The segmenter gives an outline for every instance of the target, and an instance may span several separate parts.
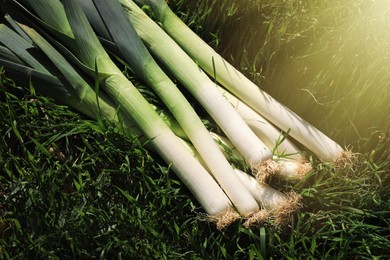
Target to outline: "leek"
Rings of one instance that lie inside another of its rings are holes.
[[[4,44],[2,36],[6,35],[8,40],[11,39],[19,43],[9,45],[10,49],[2,47],[0,49],[0,63],[7,68],[7,72],[11,71],[16,73],[15,79],[20,81],[21,77],[34,82],[38,78],[42,80],[37,87],[42,94],[52,97],[58,102],[67,104],[74,109],[80,111],[80,103],[71,101],[84,99],[86,102],[81,106],[91,111],[89,114],[96,120],[96,106],[100,109],[104,109],[100,115],[114,124],[120,123],[115,116],[117,112],[110,101],[108,97],[103,99],[95,93],[91,87],[82,78],[55,49],[51,49],[50,45],[34,31],[25,27],[23,28],[34,41],[36,45],[40,46],[61,70],[61,72],[67,76],[69,82],[77,81],[79,83],[76,89],[73,85],[57,78],[61,78],[62,74],[58,73],[48,72],[45,67],[50,65],[42,55],[37,59],[29,55],[29,51],[33,50],[36,55],[39,50],[29,42],[27,42],[4,25],[0,25],[0,43]],[[238,176],[242,182],[250,191],[259,205],[264,209],[255,214],[255,218],[248,218],[244,223],[245,227],[253,226],[266,221],[270,218],[274,218],[279,223],[286,222],[288,215],[281,214],[293,209],[294,204],[291,200],[290,196],[283,194],[264,184],[253,185],[253,178],[237,169],[233,170]],[[130,117],[128,120],[124,121],[126,129],[131,131],[131,134],[136,134],[140,138],[140,132]],[[229,220],[210,216],[209,219],[216,222],[217,228],[221,229],[234,220],[234,218]],[[221,146],[221,150],[226,151],[226,139],[214,133],[210,133],[213,137]],[[168,114],[163,113],[159,115],[164,117],[165,121],[170,123],[172,128],[180,128]],[[194,148],[186,142],[182,141],[198,160],[204,163]],[[39,64],[38,70],[29,67],[25,65],[26,63]],[[23,60],[13,53],[18,53]],[[225,217],[234,217],[234,214]],[[180,129],[174,131],[181,133]],[[88,96],[92,98],[85,98]]]
[[[135,33],[132,33],[132,26],[119,3],[95,0],[96,9],[101,11],[101,15],[94,18],[101,17],[106,29],[104,35],[114,41],[119,51],[119,59],[125,60],[137,75],[154,88],[183,127],[190,140],[195,144],[197,150],[202,151],[200,161],[206,161],[205,167],[195,158],[194,154],[188,151],[184,142],[177,137],[151,105],[145,100],[139,92],[112,61],[94,33],[77,0],[64,0],[62,5],[60,1],[37,0],[27,1],[39,16],[35,17],[28,9],[20,5],[36,21],[42,26],[39,30],[65,55],[86,72],[89,78],[79,75],[59,52],[34,30],[24,25],[18,24],[35,44],[53,63],[58,70],[53,77],[54,69],[43,66],[24,53],[14,57],[2,47],[3,52],[1,57],[13,59],[10,64],[0,58],[0,62],[20,71],[26,69],[34,78],[49,79],[56,83],[58,88],[70,86],[75,99],[62,98],[71,106],[92,117],[98,118],[104,107],[103,116],[111,121],[119,122],[118,116],[126,119],[124,124],[134,126],[134,121],[153,148],[173,169],[192,192],[199,202],[220,228],[237,219],[238,215],[232,211],[232,206],[248,219],[244,224],[248,226],[263,220],[269,214],[259,208],[268,203],[259,203],[260,191],[254,192],[242,181],[213,140],[189,104],[167,76],[162,72]],[[217,96],[239,119],[245,127],[250,129],[233,107],[218,90],[217,85],[206,76],[184,52],[180,51],[184,62],[190,65],[195,76],[200,76],[200,81],[185,77],[177,63],[166,63],[172,70],[177,78],[194,89],[195,95],[201,95],[202,89],[195,89],[197,84],[203,85],[202,80],[207,81],[207,89],[213,88]],[[253,165],[273,156],[260,140],[262,155],[245,158]],[[147,46],[152,50],[151,46],[159,49],[153,54],[160,53],[160,59],[167,60],[167,53],[153,41]],[[103,88],[96,94],[90,86],[93,79]],[[177,46],[172,39],[166,47]],[[3,39],[3,44],[11,49],[10,43]],[[30,43],[20,48],[31,49]],[[153,21],[153,28],[161,30]],[[116,111],[112,99],[120,109]],[[14,64],[21,61],[28,65]],[[166,34],[157,34],[169,39]],[[42,28],[46,29],[50,34],[45,33]],[[138,10],[134,4],[132,10]],[[216,179],[210,176],[208,169]],[[210,100],[205,99],[208,106]],[[109,97],[104,96],[103,90]],[[224,190],[219,187],[217,180]],[[143,20],[131,19],[137,21]]]

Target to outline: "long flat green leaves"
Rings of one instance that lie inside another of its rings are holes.
[[[11,51],[6,47],[0,45],[0,58],[5,59],[3,60],[9,61],[20,64],[24,64],[23,60],[18,57]]]
[[[9,14],[13,19],[17,20],[22,19],[22,20],[27,19],[31,25],[34,24],[34,27],[41,33],[45,30],[47,30],[57,38],[65,45],[73,45],[74,40],[72,32],[67,22],[63,22],[59,23],[52,20],[62,21],[66,17],[62,5],[58,0],[51,2],[54,5],[49,7],[45,0],[32,1],[28,0],[11,0],[6,2],[3,6],[4,12]],[[13,25],[11,21],[11,25],[19,34],[21,33],[18,28]],[[46,8],[38,8],[42,5],[46,5]],[[57,16],[57,18],[53,17]]]
[[[63,103],[67,103],[66,100],[72,100],[72,97],[77,96],[73,87],[64,83],[64,80],[61,74],[53,75],[53,68],[50,73],[47,67],[52,67],[53,65],[40,50],[33,46],[32,42],[23,38],[4,24],[0,24],[0,43],[4,45],[0,49],[0,63],[7,68],[9,72],[14,73],[16,82],[30,82],[37,83],[36,88],[42,93],[58,100]],[[50,88],[46,88],[39,83],[45,83],[50,85]],[[35,55],[31,55],[33,52]]]
[[[58,1],[52,1],[50,5],[44,0],[27,0],[27,1],[34,11],[39,15],[41,19],[54,28],[66,35],[71,36],[72,32],[69,26],[67,18],[63,9],[63,5]]]
[[[34,30],[25,25],[18,24],[23,30],[39,48],[37,48],[30,42],[3,24],[0,24],[0,43],[8,47],[1,50],[0,56],[4,57],[0,62],[12,72],[23,80],[35,83],[37,90],[43,94],[47,95],[62,103],[70,106],[88,116],[95,119],[97,118],[97,103],[99,103],[101,111],[107,119],[114,120],[115,116],[115,110],[108,98],[102,93],[96,94],[89,84],[62,55],[41,36]],[[53,63],[57,69],[53,68]],[[46,68],[50,68],[50,71]]]
[[[85,96],[86,89],[90,88],[89,87],[88,83],[79,75],[71,64],[52,46],[41,36],[33,29],[26,26],[21,25],[23,29],[31,38],[34,42],[50,59],[64,76],[71,84],[73,86],[74,90],[80,92],[80,97],[82,100]]]
[[[47,74],[27,66],[23,65],[23,61],[14,56],[11,60],[10,57],[4,58],[0,58],[0,64],[7,69],[7,74],[13,75],[14,80],[16,83],[25,85],[26,83],[31,82],[35,85],[37,85],[38,90],[43,94],[47,95],[60,101],[60,99],[69,99],[69,92],[66,88],[65,90],[62,83],[57,77]],[[45,93],[44,89],[39,87],[42,84],[50,85],[51,90],[50,92],[56,94],[50,94],[47,92]],[[3,53],[10,51],[0,48],[0,57],[3,57]],[[58,95],[58,99],[54,97]]]
[[[92,69],[98,64],[99,66],[99,72],[108,74],[113,73],[117,73],[117,70],[112,71],[112,62],[106,51],[104,49],[92,28],[80,5],[73,1],[65,0],[64,3],[64,8],[73,32],[75,40],[75,46],[74,50],[78,58],[87,66]]]
[[[4,24],[0,24],[0,41],[3,45],[7,47],[22,59],[29,65],[34,68],[43,72],[48,72],[46,68],[43,66],[41,62],[36,59],[32,54],[34,49],[31,43],[28,42]],[[26,50],[30,49],[30,51]]]
[[[149,63],[154,62],[149,52],[142,42],[133,26],[132,25],[125,15],[121,6],[118,1],[107,1],[93,0],[94,3],[101,16],[100,16],[104,22],[109,32],[112,39],[115,43],[121,54],[129,64],[136,74],[140,76],[144,79],[147,77],[147,72],[146,68]]]
[[[79,3],[82,7],[90,22],[97,34],[105,39],[109,40],[111,38],[110,34],[107,30],[103,21],[99,13],[93,3],[92,0],[80,0]]]

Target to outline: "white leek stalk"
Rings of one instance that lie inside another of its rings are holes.
[[[303,159],[302,153],[298,147],[294,143],[288,139],[288,136],[284,138],[282,131],[279,130],[267,120],[251,108],[237,98],[232,94],[223,88],[219,87],[219,89],[223,95],[233,106],[239,114],[245,121],[257,136],[266,144],[269,149],[273,152],[274,156],[283,157],[287,157],[292,159],[301,160]]]

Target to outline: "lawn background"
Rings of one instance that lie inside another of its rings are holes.
[[[274,180],[273,185],[284,190],[294,189],[303,196],[303,207],[284,227],[276,227],[272,223],[246,230],[239,221],[221,232],[203,219],[202,210],[186,188],[160,158],[144,149],[139,140],[123,135],[120,130],[104,121],[96,122],[80,116],[34,91],[33,86],[16,86],[5,72],[1,70],[0,87],[0,253],[3,258],[24,259],[122,258],[153,259],[313,259],[390,258],[390,229],[389,174],[390,170],[389,127],[389,49],[390,5],[383,1],[257,0],[229,1],[184,1],[176,0],[168,2],[178,15],[195,31],[262,88],[344,146],[349,146],[358,154],[352,165],[340,169],[311,157],[315,169],[301,183],[291,184]]]

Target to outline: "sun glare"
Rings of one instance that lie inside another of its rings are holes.
[[[324,131],[333,136],[337,136],[341,142],[350,143],[363,140],[367,141],[372,133],[388,127],[389,117],[386,111],[390,111],[390,0],[371,0],[352,1],[348,0],[340,1],[333,0],[322,3],[320,12],[320,7],[314,5],[307,8],[307,14],[318,21],[310,33],[301,34],[306,37],[303,45],[290,52],[288,59],[284,59],[271,83],[275,87],[271,89],[276,96],[295,111]]]

